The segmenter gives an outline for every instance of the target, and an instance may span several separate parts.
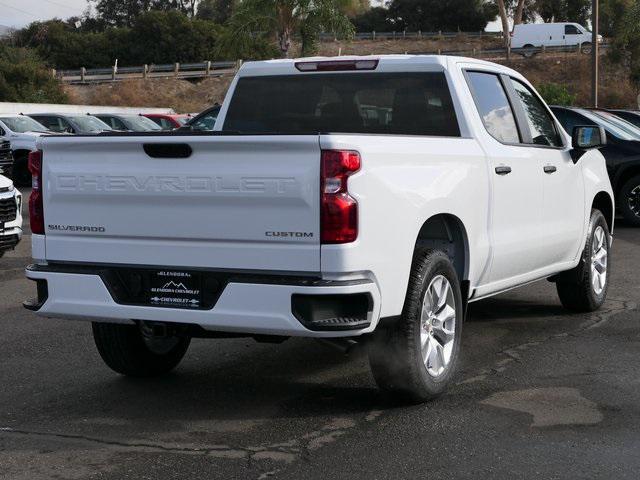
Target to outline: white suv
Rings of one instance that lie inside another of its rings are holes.
[[[26,275],[38,283],[39,297],[25,305],[43,316],[92,319],[96,345],[106,363],[117,372],[137,376],[164,373],[177,365],[193,337],[249,336],[268,341],[294,336],[369,342],[371,366],[380,386],[420,401],[441,393],[456,369],[466,304],[541,279],[555,280],[562,304],[573,310],[590,311],[602,306],[607,293],[609,251],[614,218],[613,196],[603,157],[596,149],[606,141],[604,131],[594,126],[577,127],[570,138],[526,79],[507,67],[473,59],[437,56],[386,56],[299,59],[245,63],[232,83],[212,133],[181,131],[162,134],[111,133],[91,136],[44,137],[39,140],[40,152],[31,159],[35,190],[30,202],[34,262]]]
[[[10,142],[14,160],[12,175],[13,179],[17,184],[26,186],[31,184],[31,176],[28,170],[27,162],[29,153],[36,149],[36,141],[38,137],[46,133],[51,133],[41,124],[27,116],[15,114],[6,114],[2,113],[0,116],[0,135],[4,135]]]
[[[22,195],[14,186],[12,181],[4,176],[0,175],[0,257],[2,257],[7,250],[13,250],[22,238],[22,217],[21,213],[22,201]]]

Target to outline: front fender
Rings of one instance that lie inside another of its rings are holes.
[[[588,224],[595,198],[601,192],[608,194],[613,208],[612,209],[610,221],[611,229],[611,233],[613,233],[614,220],[615,216],[615,198],[613,190],[606,166],[606,162],[602,154],[597,150],[589,150],[579,160],[582,170],[584,180],[585,192],[585,232]],[[584,249],[584,240],[582,247]]]

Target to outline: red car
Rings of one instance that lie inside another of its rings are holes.
[[[185,114],[144,114],[142,115],[152,120],[160,126],[164,130],[171,130],[183,126],[192,116]]]

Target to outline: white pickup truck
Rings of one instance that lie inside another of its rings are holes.
[[[530,84],[517,71],[479,60],[438,56],[385,56],[280,60],[246,63],[239,71],[222,106],[214,132],[124,133],[41,138],[29,161],[35,187],[30,200],[34,264],[27,268],[27,277],[37,282],[38,296],[24,305],[43,316],[91,320],[97,349],[108,366],[124,375],[143,376],[167,372],[180,362],[192,337],[252,336],[260,341],[277,341],[293,336],[320,338],[337,343],[366,341],[375,378],[380,387],[418,402],[442,393],[457,367],[463,321],[468,303],[541,279],[556,281],[561,303],[571,310],[592,311],[604,304],[608,286],[608,260],[614,217],[613,197],[603,158],[597,149],[607,140],[598,126],[577,127],[568,137]]]

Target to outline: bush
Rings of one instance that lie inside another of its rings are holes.
[[[374,7],[358,15],[352,19],[352,23],[353,23],[357,32],[384,32],[396,30],[397,28],[389,17],[389,13],[388,9],[381,7]]]
[[[32,50],[21,48],[16,48],[0,45],[0,101],[13,102],[48,103],[66,103],[67,97],[61,85],[51,74],[38,56]]]
[[[570,93],[566,86],[554,83],[542,83],[537,88],[539,93],[548,104],[554,105],[572,106],[575,102],[578,95]]]
[[[219,50],[219,40],[225,31],[225,27],[211,21],[197,18],[192,20],[184,14],[177,11],[156,11],[145,12],[136,18],[131,27],[113,27],[97,32],[78,30],[72,25],[57,19],[45,22],[35,22],[15,34],[14,40],[18,46],[33,48],[52,67],[59,69],[75,69],[83,66],[87,68],[106,67],[114,64],[115,60],[121,65],[164,64],[178,62],[185,63],[212,60],[260,59],[272,58],[278,55],[265,38],[254,38],[240,49],[227,49],[216,55]]]

